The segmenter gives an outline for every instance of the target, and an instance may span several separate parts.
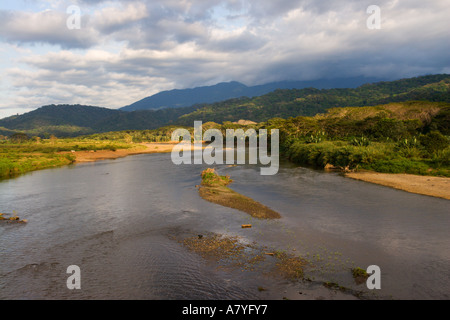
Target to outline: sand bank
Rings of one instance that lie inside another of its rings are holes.
[[[202,172],[202,183],[199,187],[199,194],[204,200],[224,206],[245,212],[256,218],[263,219],[278,219],[282,216],[277,212],[252,199],[238,193],[227,187],[232,181],[229,176],[219,176],[214,169],[209,168]]]
[[[154,153],[170,153],[175,145],[179,142],[166,142],[164,143],[142,143],[138,144],[134,147],[129,149],[119,149],[115,151],[109,150],[87,151],[77,151],[72,153],[76,158],[75,163],[92,162],[101,160],[122,158],[131,155],[145,154]],[[194,150],[194,147],[191,148]]]
[[[407,174],[390,174],[371,172],[354,172],[352,173],[346,173],[345,176],[351,178],[382,185],[409,192],[419,194],[442,198],[450,200],[450,178],[429,176],[422,176]]]

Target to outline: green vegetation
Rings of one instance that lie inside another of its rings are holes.
[[[449,145],[450,125],[450,74],[429,76],[363,85],[355,89],[341,89],[319,90],[311,88],[296,90],[278,90],[260,97],[235,99],[213,104],[160,110],[128,112],[85,106],[47,106],[21,116],[14,116],[0,120],[0,178],[34,170],[66,164],[73,162],[72,155],[60,153],[71,151],[127,148],[133,143],[170,141],[173,130],[183,125],[192,132],[193,120],[203,120],[203,130],[215,128],[225,133],[226,129],[235,129],[244,127],[234,122],[241,119],[264,121],[246,126],[245,129],[279,129],[281,151],[290,160],[296,163],[321,168],[330,165],[346,170],[369,170],[388,173],[408,173],[426,175],[450,176],[450,150]],[[55,139],[55,132],[65,136],[84,134],[92,134],[74,139]]]
[[[279,129],[281,151],[286,158],[298,164],[323,168],[329,164],[344,170],[369,170],[387,173],[407,173],[425,175],[450,176],[450,151],[448,133],[449,124],[450,104],[441,102],[410,101],[367,107],[332,108],[327,113],[309,117],[299,117],[286,119],[273,118],[266,122],[245,126],[245,129]],[[167,142],[171,140],[171,134],[178,126],[173,125],[151,130],[130,130],[101,133],[75,138],[67,138],[59,139],[51,134],[47,140],[36,136],[32,137],[20,132],[9,136],[0,136],[0,177],[2,178],[34,170],[69,164],[74,161],[72,154],[63,152],[90,150],[117,150],[131,147],[132,143],[151,142]],[[203,130],[215,128],[225,133],[227,129],[237,129],[243,126],[225,120],[222,124],[211,122],[203,123]],[[193,127],[184,127],[192,132]]]
[[[378,142],[373,142],[368,146],[355,146],[346,141],[327,141],[315,144],[309,144],[299,140],[286,147],[285,155],[292,161],[300,164],[323,168],[328,164],[338,167],[344,170],[364,169],[378,172],[391,173],[406,173],[424,175],[435,175],[450,176],[449,160],[450,150],[448,147],[443,151],[434,153],[430,156],[427,152],[420,148],[415,148],[404,151],[397,152],[396,143]]]
[[[38,137],[30,138],[21,134],[17,141],[14,137],[12,140],[0,140],[0,178],[6,178],[31,171],[65,165],[73,163],[75,158],[71,151],[87,151],[110,150],[125,149],[132,146],[123,141],[95,140],[87,137],[74,139],[58,139],[53,136],[48,139],[42,139]]]
[[[367,273],[364,269],[357,267],[358,268],[354,268],[350,271],[352,271],[352,274],[354,278],[361,277],[366,277],[367,279],[368,275]]]
[[[166,126],[161,128],[152,130],[130,130],[110,132],[94,134],[87,137],[89,139],[101,141],[109,140],[112,141],[123,141],[128,143],[133,142],[133,143],[150,142],[167,142],[171,141],[171,136],[172,132],[181,127],[177,126]],[[188,129],[194,130],[191,128],[185,128]]]
[[[450,111],[450,104],[433,102],[405,102],[372,107],[350,108],[335,108],[330,110],[325,114],[312,117],[301,117],[286,119],[272,119],[262,125],[266,128],[280,128],[281,145],[284,155],[290,160],[300,164],[323,168],[329,164],[344,170],[357,170],[362,169],[388,173],[406,173],[424,175],[450,176],[450,138],[436,130],[430,131],[430,128],[448,127],[448,122],[444,125],[441,119]]]
[[[39,136],[43,138],[49,138],[51,134],[61,137],[69,137],[114,131],[156,129],[167,125],[192,126],[195,120],[206,122],[211,121],[222,124],[245,119],[257,122],[264,122],[274,118],[305,117],[311,117],[334,108],[347,107],[360,107],[410,101],[450,102],[450,75],[443,74],[426,76],[364,85],[354,89],[316,89],[312,88],[284,90],[278,90],[258,97],[233,99],[211,104],[200,104],[189,107],[152,110],[145,110],[129,112],[89,106],[73,105],[55,105],[45,106],[23,115],[0,119],[0,135],[9,136],[17,132],[25,133],[31,136]],[[415,123],[403,123],[406,128],[398,127],[398,123],[392,120],[387,120],[379,123],[377,130],[384,136],[396,136],[398,130],[402,131],[414,128]],[[450,110],[437,116],[434,122],[429,124],[428,131],[438,130],[445,135],[449,135],[449,128]],[[391,129],[391,124],[395,124],[393,130],[387,133]],[[360,113],[365,114],[366,110],[362,109]],[[391,118],[386,113],[386,118]],[[339,128],[336,123],[334,128]]]
[[[198,107],[177,108],[128,112],[97,107],[77,105],[48,105],[22,115],[0,119],[0,135],[9,136],[18,132],[24,133],[30,136],[38,136],[42,138],[49,138],[52,134],[61,137],[74,137],[84,135],[114,131],[154,129],[172,124],[179,117],[184,114],[194,111]]]
[[[250,98],[233,99],[212,104],[203,105],[195,111],[182,115],[176,122],[185,125],[192,125],[194,120],[211,121],[222,123],[226,121],[237,121],[242,118],[258,122],[263,122],[276,117],[285,118],[303,116],[313,116],[333,108],[342,107],[356,107],[371,106],[396,102],[401,102],[417,100],[424,101],[431,101],[450,102],[450,75],[433,75],[387,82],[381,82],[373,84],[367,84],[354,89],[316,89],[312,88],[285,90],[278,90],[262,96]]]
[[[308,262],[304,259],[300,257],[281,251],[275,251],[274,256],[279,260],[276,264],[279,273],[288,279],[292,280],[303,279],[304,277],[304,269]]]
[[[345,292],[348,290],[346,287],[342,286],[335,282],[325,282],[323,283],[324,287],[325,287],[329,289],[336,290],[340,291]]]
[[[352,275],[356,283],[357,284],[361,284],[366,282],[369,276],[369,274],[364,269],[357,267],[352,269],[351,268]]]
[[[280,144],[282,153],[287,159],[299,164],[322,168],[332,165],[345,171],[352,170],[368,170],[386,173],[406,173],[422,175],[450,176],[450,152],[449,139],[446,135],[449,124],[447,117],[450,111],[450,103],[417,101],[408,101],[383,105],[364,107],[332,108],[327,113],[317,115],[313,117],[299,117],[286,119],[276,118],[254,125],[246,126],[246,129],[280,129]],[[208,122],[204,124],[203,130],[214,128],[219,129],[224,135],[227,129],[235,129],[243,127],[227,121],[222,124]],[[442,127],[442,131],[434,130]]]
[[[202,172],[202,185],[208,187],[221,187],[226,186],[233,182],[229,176],[221,176],[216,173],[214,169],[209,168]]]

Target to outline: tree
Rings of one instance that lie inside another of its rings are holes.
[[[438,131],[432,131],[427,134],[421,137],[420,140],[421,143],[424,147],[429,153],[433,153],[437,151],[442,150],[449,146],[449,140],[443,135]]]
[[[10,141],[14,142],[15,143],[22,143],[28,141],[29,139],[28,135],[27,135],[24,133],[16,133],[10,136]]]

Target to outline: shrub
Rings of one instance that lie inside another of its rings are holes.
[[[388,138],[396,140],[403,138],[408,137],[410,134],[407,127],[403,121],[399,120],[386,118],[382,118],[377,121],[373,127],[369,130],[374,138]]]
[[[356,137],[351,140],[350,143],[355,146],[369,146],[370,144],[370,142],[366,137],[362,136],[360,137]]]
[[[447,148],[443,150],[438,150],[438,151],[434,153],[432,160],[435,165],[439,167],[446,167],[450,166],[450,147]]]
[[[10,141],[14,143],[21,143],[25,142],[29,140],[29,136],[27,134],[23,133],[16,133],[10,136]]]
[[[76,159],[76,157],[72,154],[65,154],[65,158],[71,162],[69,163],[74,163]]]
[[[394,151],[398,152],[398,154],[406,158],[420,158],[422,153],[421,150],[421,146],[419,141],[415,136],[411,138],[399,140],[396,144],[394,148]]]
[[[447,137],[443,135],[438,131],[432,131],[427,134],[420,137],[420,142],[423,146],[427,152],[431,154],[440,150],[443,150],[449,146],[449,141]]]
[[[307,143],[319,143],[325,140],[326,138],[325,132],[321,131],[310,135],[305,141]]]
[[[420,146],[420,142],[415,136],[409,139],[406,138],[406,139],[399,140],[396,145],[396,149],[399,150],[403,149],[416,148]]]

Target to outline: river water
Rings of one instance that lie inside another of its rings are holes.
[[[310,299],[356,299],[354,292],[363,292],[359,297],[378,299],[450,299],[450,213],[448,200],[413,194],[346,178],[337,173],[328,173],[282,163],[278,175],[261,177],[258,166],[217,167],[218,173],[230,175],[234,181],[229,187],[278,211],[283,217],[277,221],[257,220],[244,213],[207,202],[199,197],[196,185],[200,184],[200,174],[204,166],[175,166],[170,159],[170,154],[150,154],[33,172],[13,179],[0,181],[0,208],[2,212],[16,212],[19,217],[28,220],[26,225],[0,224],[0,299]],[[216,262],[205,259],[182,245],[177,239],[209,233],[237,236],[242,240],[308,258],[314,268],[306,269],[309,281],[291,281],[272,273],[236,268],[219,268]],[[366,267],[377,264],[381,270],[381,290],[371,290],[354,282],[350,272],[351,267]],[[69,290],[66,285],[67,269],[72,264],[81,268],[81,290]],[[331,290],[323,286],[323,281],[336,283],[350,289],[346,291]],[[242,229],[241,224],[253,224],[252,229]]]

